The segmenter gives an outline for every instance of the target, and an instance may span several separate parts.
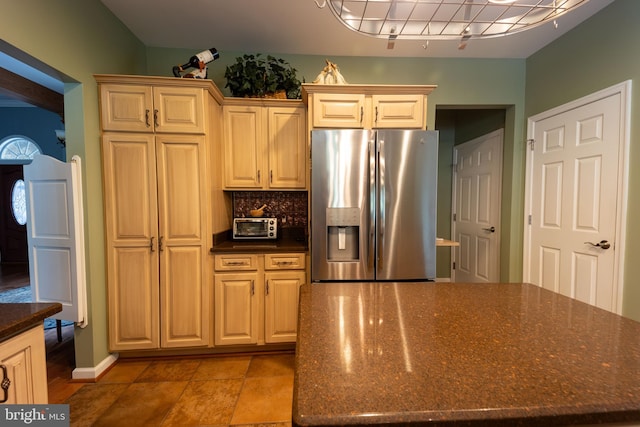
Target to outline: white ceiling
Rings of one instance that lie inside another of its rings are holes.
[[[196,52],[214,46],[222,53],[226,51],[234,52],[288,54],[307,54],[327,56],[439,57],[462,58],[526,58],[615,0],[592,0],[557,19],[558,29],[551,23],[512,36],[470,41],[464,50],[458,50],[458,41],[431,41],[425,50],[425,41],[396,40],[394,50],[388,50],[386,40],[360,35],[342,26],[327,7],[321,8],[317,7],[325,0],[190,0],[186,2],[171,0],[101,0],[146,46],[191,49]]]
[[[387,49],[387,41],[357,34],[341,25],[327,7],[317,7],[325,0],[190,0],[186,2],[171,0],[101,0],[103,4],[113,12],[146,46],[191,49],[195,52],[215,46],[222,54],[229,52],[320,55],[329,58],[340,56],[476,58],[526,58],[613,2],[615,0],[592,0],[557,19],[558,29],[551,23],[509,36],[470,41],[464,50],[458,50],[458,41],[430,41],[397,40],[393,50]],[[21,75],[62,94],[62,83],[5,55],[0,52],[0,67]],[[0,95],[0,107],[25,105]]]

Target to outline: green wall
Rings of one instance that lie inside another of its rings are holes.
[[[481,136],[484,129],[495,130],[495,118],[497,113],[503,127],[508,128],[510,133],[505,132],[504,181],[502,215],[502,226],[501,251],[501,281],[520,281],[522,276],[522,177],[519,173],[513,174],[512,170],[524,170],[522,146],[514,146],[514,141],[524,141],[524,100],[525,60],[509,59],[384,58],[374,57],[332,57],[328,59],[338,64],[343,75],[350,84],[433,84],[439,86],[428,98],[428,128],[444,131],[444,121],[436,126],[437,109],[456,111],[461,115],[458,121],[459,129],[452,130],[454,137],[463,138],[470,135]],[[446,159],[451,156],[452,144],[448,142],[447,133],[440,136],[440,163],[438,193],[438,235],[446,237],[450,236],[451,171]],[[183,63],[196,52],[178,49],[148,48],[147,53],[148,74],[169,76],[173,65]],[[309,55],[282,55],[271,53],[288,61],[298,70],[298,78],[307,82],[313,81],[325,65],[325,57]],[[224,71],[242,52],[224,52],[219,49],[221,58],[209,64],[209,76],[226,96],[230,96],[225,84]],[[438,277],[449,277],[450,256],[439,248]],[[472,125],[465,124],[465,111],[475,111]],[[513,114],[504,114],[507,109]],[[268,52],[246,52],[264,54]]]
[[[634,220],[640,216],[640,171],[633,166],[640,162],[640,122],[636,120],[640,97],[640,55],[637,50],[640,39],[640,26],[636,25],[640,17],[640,3],[636,0],[618,0],[587,21],[544,49],[528,58],[527,63],[526,94],[525,112],[528,117],[625,81],[632,80],[630,145],[629,152],[629,181],[625,245],[623,315],[640,321],[640,282],[635,278],[640,277],[640,265],[637,261],[637,255],[640,251],[640,224]]]
[[[26,62],[37,64],[65,82],[65,108],[66,148],[67,160],[77,153],[83,160],[83,173],[89,324],[85,329],[76,329],[76,367],[94,367],[107,356],[106,295],[100,142],[97,86],[93,77],[93,73],[121,73],[126,74],[145,73],[144,46],[98,0],[23,0],[13,2],[3,1],[0,17],[0,49]]]
[[[439,86],[429,98],[428,127],[434,129],[437,107],[458,108],[493,108],[505,110],[505,134],[503,206],[502,280],[521,281],[522,263],[524,146],[526,117],[640,74],[640,56],[636,54],[635,41],[640,39],[639,29],[635,24],[640,16],[640,2],[633,0],[618,0],[595,17],[529,59],[479,59],[332,57],[349,83],[388,84],[435,84]],[[65,124],[67,135],[67,159],[78,153],[83,159],[88,296],[90,309],[89,327],[76,331],[77,367],[93,367],[107,356],[105,263],[97,85],[92,74],[141,74],[171,76],[171,66],[182,63],[195,52],[189,50],[146,47],[97,0],[23,0],[19,2],[4,2],[0,16],[0,49],[15,56],[23,52],[23,60],[45,64],[65,82]],[[640,268],[629,262],[639,243],[629,237],[639,235],[639,226],[630,221],[627,227],[627,264],[624,314],[640,319],[640,308],[634,304],[640,294],[640,286],[634,286],[631,278]],[[301,79],[311,82],[325,65],[325,56],[299,55],[279,55],[292,63]],[[221,58],[210,65],[210,76],[225,94],[224,69],[243,53],[220,51]],[[629,198],[629,219],[640,214],[640,191],[631,188]],[[631,164],[640,154],[632,141]],[[630,182],[638,182],[638,172],[632,169]],[[639,134],[638,124],[633,124],[632,139]],[[638,99],[637,88],[632,99]],[[452,141],[450,134],[443,140]]]

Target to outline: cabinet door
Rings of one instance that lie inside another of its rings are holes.
[[[160,135],[156,137],[159,227],[161,327],[161,348],[202,346],[208,344],[210,317],[209,293],[204,278],[206,274],[206,246],[209,240],[205,235],[206,202],[205,161],[204,136],[191,135]]]
[[[265,272],[265,343],[292,342],[296,342],[299,293],[299,289],[306,279],[306,274],[302,271],[279,271],[277,272]]]
[[[306,114],[304,108],[295,108],[273,107],[268,109],[269,173],[269,189],[304,189],[306,185],[306,123]]]
[[[373,128],[409,128],[426,129],[425,102],[426,96],[418,94],[413,95],[409,94],[405,95],[372,95],[373,115]]]
[[[153,114],[155,131],[161,133],[187,133],[204,134],[205,130],[204,120],[205,104],[205,100],[203,89],[195,88],[173,87],[154,87],[153,90]]]
[[[45,341],[43,327],[41,323],[40,325],[7,340],[0,344],[0,365],[4,365],[7,370],[7,376],[10,381],[7,404],[48,404],[48,398]]]
[[[152,90],[150,86],[104,84],[100,86],[101,112],[101,124],[104,131],[153,132],[153,101]]]
[[[259,320],[259,305],[256,290],[258,283],[258,273],[217,273],[215,279],[215,345],[257,344],[258,338],[258,329],[261,324]]]
[[[319,93],[313,95],[312,107],[313,111],[312,123],[314,128],[363,128],[365,121],[365,95],[361,94],[323,94]]]
[[[230,189],[239,188],[263,188],[267,178],[263,176],[263,165],[266,153],[266,133],[262,107],[240,106],[230,106],[223,109],[224,123],[224,167],[225,187]]]
[[[153,135],[119,133],[105,133],[102,140],[104,197],[105,211],[108,307],[109,311],[109,347],[111,351],[159,348],[159,304],[158,275],[159,266],[157,229],[158,225],[155,149]]]

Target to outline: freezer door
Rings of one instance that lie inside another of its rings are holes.
[[[438,133],[434,131],[402,130],[385,130],[378,132],[379,169],[377,178],[378,184],[378,197],[377,242],[376,247],[377,265],[376,280],[414,280],[435,279],[436,203],[438,144]]]
[[[312,130],[311,149],[311,271],[312,281],[358,281],[374,279],[374,248],[373,241],[375,228],[371,218],[374,209],[372,185],[375,181],[375,171],[374,158],[369,155],[375,152],[373,132],[365,130]]]

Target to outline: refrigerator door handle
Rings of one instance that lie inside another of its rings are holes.
[[[374,268],[375,246],[376,220],[375,222],[377,208],[376,179],[376,173],[377,169],[376,164],[377,156],[377,152],[374,139],[369,140],[369,167],[368,171],[369,175],[369,198],[370,196],[369,205],[369,228],[367,250],[368,268],[371,272]]]
[[[380,139],[378,143],[377,158],[377,188],[378,196],[376,201],[377,217],[377,227],[378,233],[376,241],[377,265],[376,270],[381,273],[384,263],[384,250],[385,220],[385,208],[384,204],[386,199],[385,180],[384,140]]]

